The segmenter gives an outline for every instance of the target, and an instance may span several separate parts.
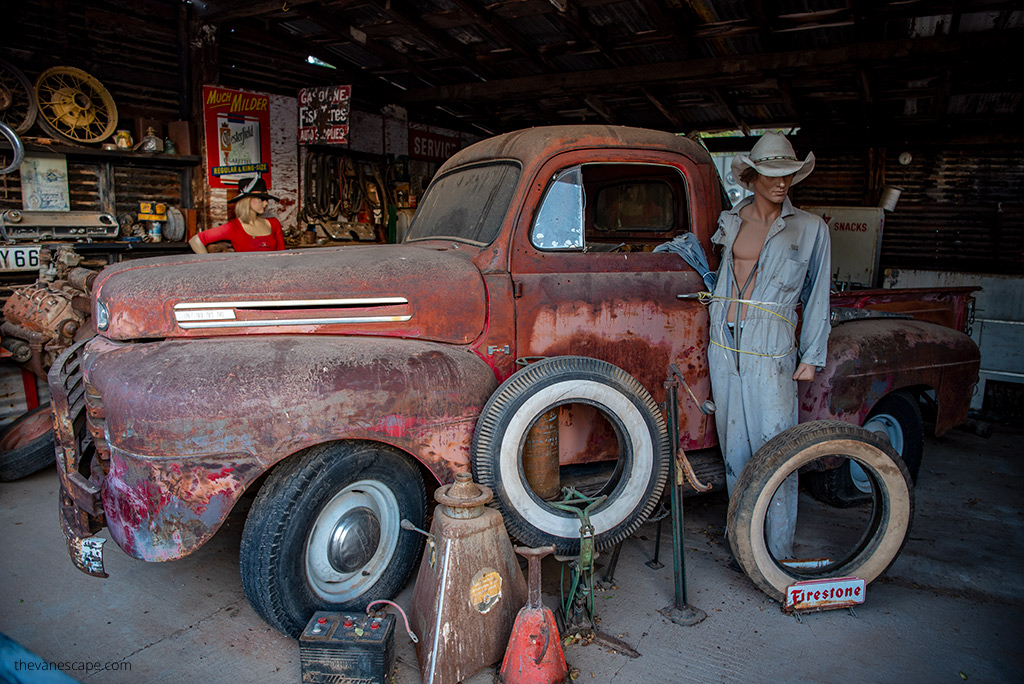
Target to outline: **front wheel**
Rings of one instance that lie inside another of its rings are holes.
[[[914,509],[914,497],[910,474],[900,458],[886,441],[875,434],[839,421],[822,420],[801,424],[782,433],[765,444],[748,462],[734,487],[728,510],[728,541],[739,565],[761,590],[778,601],[784,601],[787,587],[803,580],[856,576],[870,583],[894,562],[908,536]],[[797,547],[805,559],[814,559],[798,563],[773,557],[766,543],[766,519],[772,497],[788,476],[814,460],[841,456],[856,462],[870,481],[871,510],[845,509],[837,519],[837,509],[802,502],[796,536]]]
[[[256,612],[272,626],[288,636],[297,637],[316,610],[360,610],[373,600],[392,598],[408,581],[422,548],[423,536],[400,528],[403,517],[422,529],[426,515],[426,495],[421,473],[409,457],[390,447],[369,442],[341,442],[314,448],[279,465],[261,489],[246,520],[240,553],[242,583],[247,597]]]

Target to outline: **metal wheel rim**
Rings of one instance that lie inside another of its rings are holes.
[[[899,422],[892,416],[888,414],[878,414],[868,419],[862,427],[879,435],[888,441],[895,451],[902,456],[904,448],[903,430]],[[857,490],[866,494],[870,494],[872,490],[871,479],[859,464],[851,459],[849,468],[852,481]]]
[[[336,494],[323,506],[307,537],[304,566],[307,582],[312,591],[320,598],[330,603],[341,603],[361,594],[378,581],[386,570],[397,548],[401,515],[398,502],[391,490],[378,481],[364,480],[349,485]],[[351,572],[339,572],[331,562],[331,543],[339,524],[359,509],[368,509],[376,518],[380,527],[380,537],[376,550],[363,566]]]
[[[32,84],[24,74],[16,67],[0,59],[0,122],[7,124],[19,135],[28,131],[35,121],[37,114],[36,97]]]
[[[35,93],[39,111],[39,120],[42,127],[49,133],[72,143],[98,143],[114,134],[118,120],[118,113],[112,97],[100,82],[85,71],[71,67],[58,66],[48,69],[41,74],[35,83]]]

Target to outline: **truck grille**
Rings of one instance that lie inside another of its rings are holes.
[[[86,425],[105,475],[109,470],[110,448],[105,436],[105,411],[101,397],[97,389],[86,382],[84,395],[86,411]]]
[[[53,363],[48,375],[48,379],[54,416],[57,465],[62,472],[80,474],[84,479],[89,479],[94,448],[91,430],[86,429],[86,389],[81,370],[81,359],[86,339],[74,344],[64,351]]]

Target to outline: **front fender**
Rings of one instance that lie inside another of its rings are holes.
[[[939,436],[966,419],[974,386],[978,379],[980,352],[970,337],[952,329],[922,321],[897,319],[870,319],[847,322],[832,329],[828,343],[828,363],[806,387],[801,383],[800,422],[831,418],[859,425],[863,424],[872,409],[885,395],[903,388],[926,386],[935,390],[938,405],[935,432]]]
[[[478,356],[462,348],[412,340],[352,337],[269,336],[124,344],[98,338],[88,345],[84,366],[86,381],[101,396],[112,465],[103,488],[104,511],[113,537],[129,554],[148,560],[168,560],[186,555],[212,536],[244,489],[276,462],[309,446],[339,439],[366,439],[388,443],[420,459],[442,482],[469,467],[472,436],[478,414],[497,384],[493,371]]]

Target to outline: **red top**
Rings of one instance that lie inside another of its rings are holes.
[[[198,233],[200,240],[204,245],[223,240],[230,240],[232,246],[236,252],[283,250],[285,248],[282,227],[279,220],[271,217],[267,219],[271,225],[272,231],[269,235],[259,236],[253,236],[246,232],[240,220],[236,218],[217,227]]]

